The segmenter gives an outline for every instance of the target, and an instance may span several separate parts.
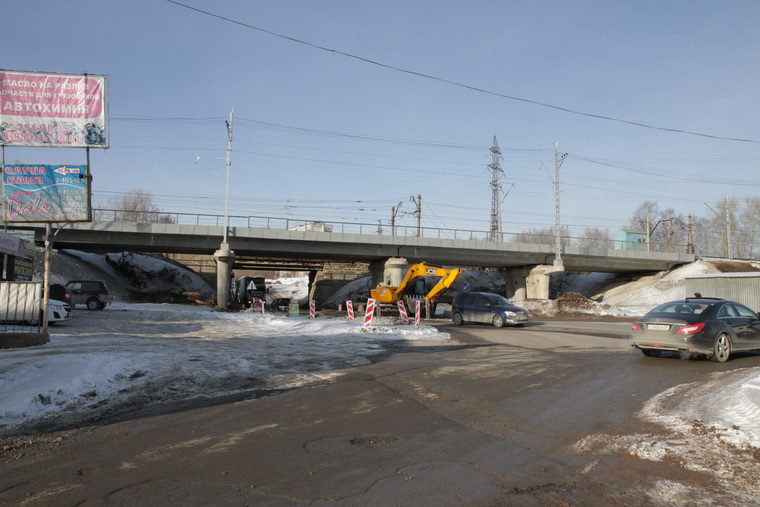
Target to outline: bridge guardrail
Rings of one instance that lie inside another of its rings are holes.
[[[193,213],[181,213],[157,211],[140,212],[110,209],[93,209],[94,220],[135,222],[170,223],[182,225],[224,226],[225,215]],[[421,237],[426,238],[488,241],[489,231],[427,227],[419,227],[419,234],[416,226],[396,225],[393,236]],[[314,223],[316,221],[284,217],[228,215],[230,227],[291,230],[298,226]],[[350,234],[391,235],[390,228],[377,224],[354,222],[326,221],[332,228],[332,232]],[[530,234],[523,232],[503,232],[502,242],[526,243],[550,245],[556,244],[554,235]],[[580,237],[562,236],[562,245],[597,248],[614,249],[617,242],[613,240],[596,239],[592,240]],[[663,251],[672,252],[687,252],[687,245],[672,244]],[[652,251],[661,251],[658,244],[652,242]],[[630,250],[641,250],[641,244]]]

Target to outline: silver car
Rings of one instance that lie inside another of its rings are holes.
[[[521,326],[529,320],[529,314],[526,310],[513,304],[501,295],[489,293],[471,293],[467,292],[458,294],[454,299],[452,305],[452,322],[458,326],[466,322],[476,322],[492,324],[496,327],[502,327],[506,324]]]

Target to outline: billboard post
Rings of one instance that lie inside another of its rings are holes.
[[[52,231],[52,222],[63,222],[62,227],[71,222],[91,222],[90,148],[109,148],[108,107],[108,78],[103,75],[49,73],[0,69],[0,148],[2,152],[2,167],[3,218],[5,222],[46,222],[45,241],[45,256],[43,328],[47,332],[50,256],[55,235]],[[25,147],[86,148],[86,165],[55,165],[5,164],[5,146]]]

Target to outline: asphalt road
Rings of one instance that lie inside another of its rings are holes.
[[[377,363],[350,370],[329,383],[251,399],[232,401],[58,433],[1,441],[0,505],[526,505],[696,505],[708,500],[721,504],[733,504],[732,490],[708,472],[694,472],[676,461],[648,461],[625,454],[587,454],[572,449],[585,436],[598,433],[622,435],[659,431],[635,417],[648,398],[674,385],[700,380],[712,372],[757,365],[757,357],[738,358],[725,364],[669,358],[649,359],[629,347],[625,338],[630,323],[575,323],[553,321],[517,328],[439,325],[453,337],[450,342],[415,343],[398,347]],[[677,497],[680,485],[691,493],[688,498]]]

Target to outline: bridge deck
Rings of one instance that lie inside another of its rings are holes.
[[[527,267],[553,263],[555,258],[554,247],[549,245],[401,236],[296,231],[277,229],[230,227],[227,241],[237,257],[251,259],[260,258],[313,266],[315,262],[331,261],[368,262],[395,257],[405,257],[411,262],[423,261],[442,265],[504,268]],[[56,237],[54,247],[58,249],[73,249],[95,252],[118,252],[123,251],[212,255],[223,239],[224,227],[216,226],[121,222],[69,223],[59,231]],[[561,254],[566,271],[593,272],[658,271],[695,261],[695,256],[691,254],[588,248],[565,246]],[[35,229],[36,240],[42,243],[44,236],[44,224],[13,225],[16,229]]]

